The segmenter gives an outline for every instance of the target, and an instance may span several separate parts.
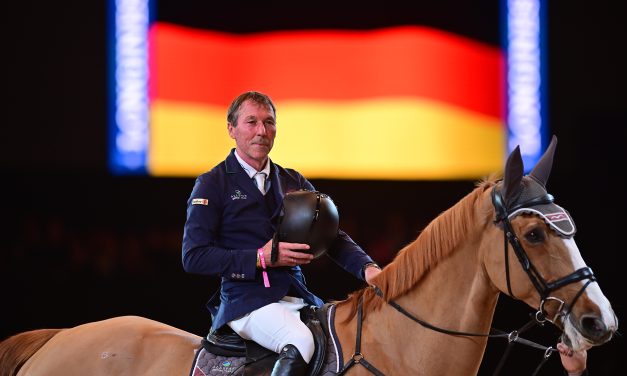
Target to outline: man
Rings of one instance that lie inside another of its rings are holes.
[[[221,287],[207,305],[213,317],[212,330],[228,325],[238,334],[280,354],[271,375],[303,375],[313,355],[314,345],[312,333],[300,320],[298,310],[308,305],[321,306],[324,302],[308,290],[300,266],[310,262],[314,256],[303,251],[310,247],[306,244],[279,242],[277,261],[271,262],[272,238],[275,232],[282,200],[286,193],[302,189],[315,190],[311,183],[295,170],[284,168],[272,162],[268,156],[273,146],[277,130],[275,105],[267,95],[257,92],[245,92],[232,102],[227,114],[227,129],[236,146],[225,160],[210,171],[198,177],[189,199],[183,242],[183,265],[186,272],[221,276]],[[344,232],[340,231],[338,237],[327,254],[339,265],[357,277],[368,282],[381,271],[370,257]]]

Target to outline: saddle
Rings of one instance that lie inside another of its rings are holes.
[[[228,326],[224,326],[217,330],[210,332],[202,342],[202,348],[207,352],[214,355],[218,361],[224,363],[226,358],[238,358],[238,361],[228,361],[229,365],[238,363],[238,368],[243,369],[242,375],[270,375],[278,354],[259,345],[253,341],[243,339]],[[313,334],[315,348],[313,356],[308,365],[308,376],[318,375],[324,365],[327,345],[327,337],[321,323],[324,323],[328,304],[322,308],[306,307],[300,310],[301,319]]]

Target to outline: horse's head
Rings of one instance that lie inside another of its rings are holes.
[[[607,299],[601,291],[591,270],[585,263],[574,240],[575,226],[568,212],[553,202],[553,197],[548,194],[545,187],[551,170],[556,142],[555,136],[548,149],[529,175],[523,177],[523,164],[519,149],[515,149],[508,158],[503,179],[488,192],[494,211],[494,226],[490,229],[492,245],[486,248],[492,249],[486,253],[486,270],[493,282],[499,290],[538,309],[537,319],[550,321],[563,330],[566,343],[576,350],[588,348],[608,341],[617,328],[617,319]],[[499,237],[504,240],[494,242]]]

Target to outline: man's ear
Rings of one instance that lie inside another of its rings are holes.
[[[233,126],[231,122],[228,122],[227,124],[227,128],[229,135],[232,139],[235,139],[234,130],[235,127]]]

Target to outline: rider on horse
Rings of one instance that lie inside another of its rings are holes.
[[[280,354],[271,375],[303,375],[314,352],[314,343],[311,331],[300,321],[298,311],[307,305],[321,307],[324,301],[308,290],[300,266],[310,262],[321,253],[309,242],[280,241],[276,236],[284,197],[289,193],[304,190],[315,192],[313,185],[295,170],[283,168],[269,159],[268,155],[273,146],[277,128],[275,106],[267,95],[256,92],[246,92],[237,97],[230,105],[227,116],[227,130],[237,145],[225,159],[210,171],[199,176],[189,197],[182,249],[184,269],[190,273],[221,276],[221,289],[209,300],[208,307],[212,315],[212,332],[227,325],[240,335]],[[368,282],[381,271],[370,257],[343,231],[339,230],[327,253],[341,267],[358,278]]]

